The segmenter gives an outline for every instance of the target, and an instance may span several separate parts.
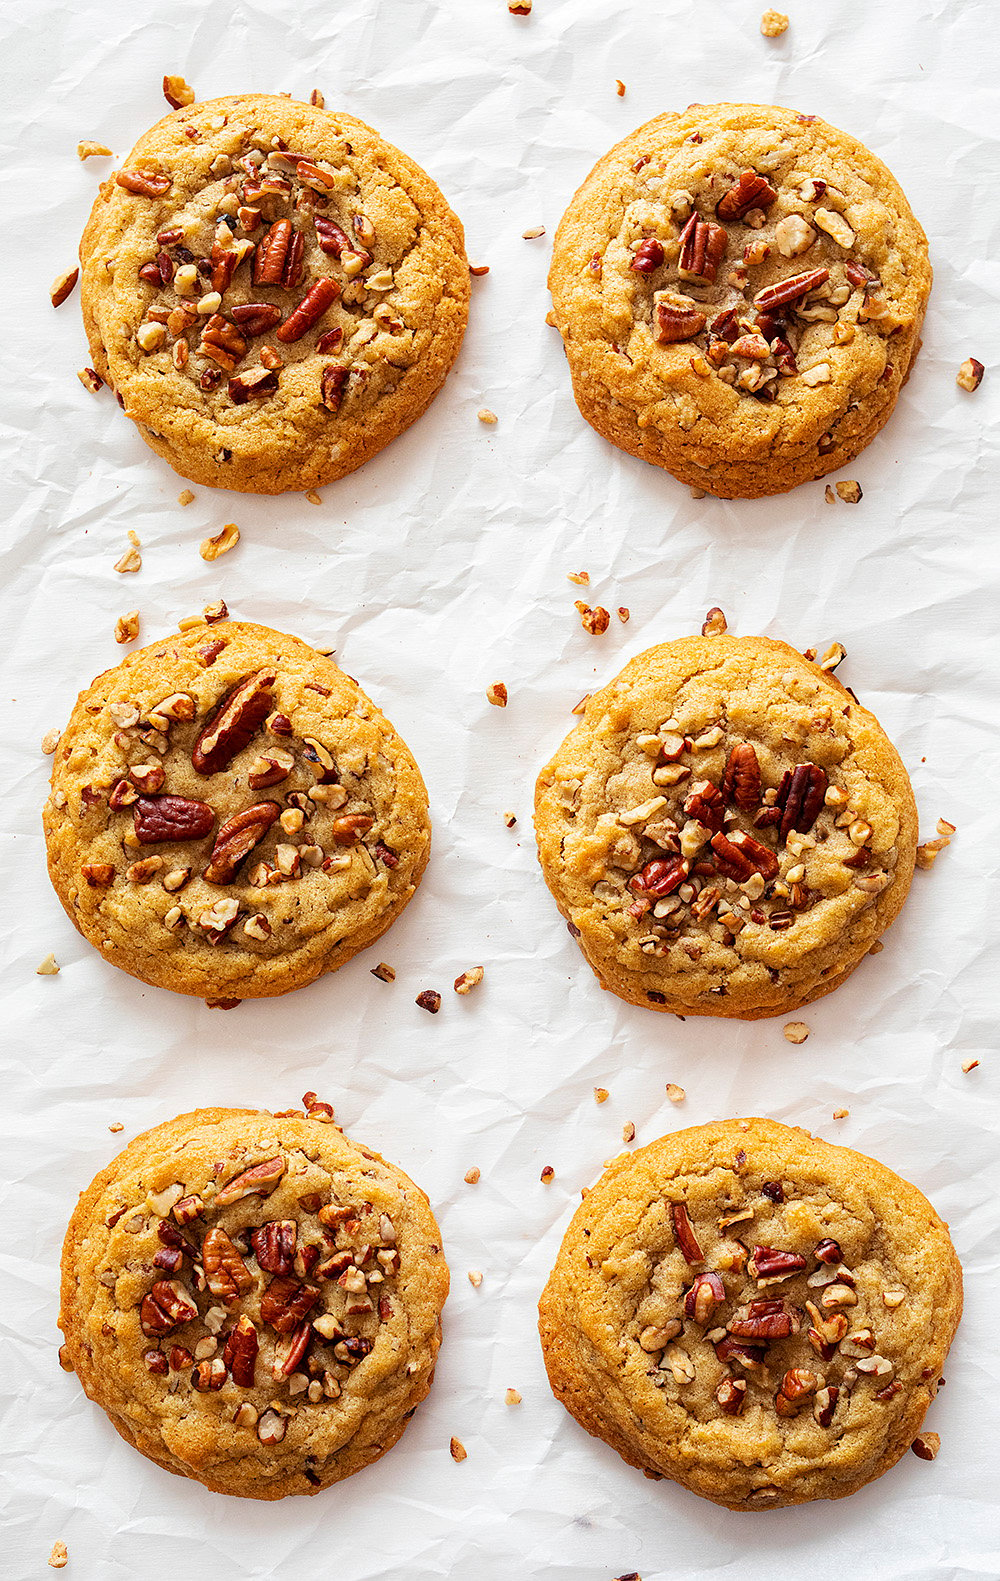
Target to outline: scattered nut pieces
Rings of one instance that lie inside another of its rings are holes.
[[[505,1394],[505,1404],[509,1406],[517,1405],[522,1402],[522,1396],[519,1391],[512,1387],[508,1387]]]
[[[523,239],[535,239],[545,235],[545,227],[541,226],[537,226],[527,229],[522,233]]]
[[[41,749],[44,754],[49,755],[54,753],[58,745],[60,739],[61,733],[57,728],[51,728],[43,737],[41,743]]]
[[[625,606],[619,606],[617,612],[619,620],[624,624],[628,622],[630,618],[630,609]]]
[[[937,822],[938,838],[925,842],[918,846],[916,853],[916,865],[923,870],[929,870],[934,864],[938,855],[951,843],[951,837],[956,831],[956,826],[940,817]]]
[[[940,1435],[932,1432],[917,1435],[911,1444],[911,1450],[917,1457],[927,1461],[935,1460],[940,1448]]]
[[[118,618],[116,622],[114,631],[115,641],[119,644],[124,644],[134,640],[138,636],[140,620],[140,610],[133,610]]]
[[[963,1073],[967,1074],[978,1067],[980,1062],[975,1058],[970,1058],[962,1062],[962,1069]]]
[[[488,687],[486,695],[489,703],[497,707],[506,708],[508,701],[508,692],[505,683],[499,681],[493,683]]]
[[[801,1021],[793,1021],[786,1024],[783,1029],[783,1035],[788,1042],[795,1045],[800,1045],[805,1042],[810,1034],[809,1025]]]
[[[77,144],[77,155],[81,162],[93,157],[105,157],[112,156],[113,151],[104,144],[91,140],[83,140]]]
[[[164,97],[174,110],[192,104],[195,99],[195,92],[181,75],[164,75],[162,82]]]
[[[83,386],[91,393],[96,395],[103,386],[103,381],[93,368],[87,367],[77,370],[77,376]]]
[[[597,635],[605,634],[610,624],[610,613],[600,605],[592,608],[582,601],[575,601],[575,607],[580,614],[582,628],[590,634]]]
[[[481,1287],[483,1280],[483,1275],[481,1271],[477,1270],[470,1270],[468,1273],[468,1278],[471,1285],[475,1288]]]
[[[554,1167],[550,1165],[547,1165],[542,1168],[540,1175],[541,1183],[550,1184],[555,1177]]]
[[[477,416],[479,421],[486,425],[492,425],[496,424],[498,420],[496,414],[488,408],[483,407],[478,410]]]
[[[59,307],[71,294],[77,282],[79,275],[79,268],[74,268],[57,276],[50,289],[51,302],[53,307]]]
[[[624,82],[619,79],[616,79],[616,90],[617,96],[624,97],[626,93],[626,88]]]
[[[586,570],[567,574],[567,579],[578,585],[589,585],[590,581],[590,574]]]
[[[481,1170],[477,1167],[473,1165],[466,1173],[464,1177],[465,1183],[472,1185],[478,1184],[481,1177]]]
[[[846,480],[835,484],[836,492],[840,499],[847,503],[859,503],[863,497],[863,493],[859,483],[855,480]]]
[[[195,500],[195,493],[189,489],[185,488],[178,497],[178,503],[184,508]]]
[[[225,524],[218,534],[203,541],[200,547],[200,555],[206,561],[210,562],[233,549],[240,539],[240,531],[237,525],[233,523]]]
[[[683,1102],[686,1098],[686,1092],[684,1088],[675,1083],[671,1082],[666,1084],[666,1093],[669,1101],[676,1104]]]
[[[786,31],[789,25],[789,17],[773,9],[769,9],[761,16],[760,31],[764,37],[772,38],[780,36]]]
[[[627,1144],[635,1140],[636,1128],[633,1122],[626,1122],[623,1127],[622,1135],[623,1141]]]
[[[452,1437],[450,1441],[450,1452],[453,1460],[458,1463],[464,1461],[467,1457],[467,1452],[463,1445],[456,1437]]]
[[[985,369],[983,364],[975,358],[969,357],[961,364],[956,377],[956,383],[962,388],[970,393],[977,390],[984,376]]]
[[[717,607],[713,607],[708,612],[700,632],[704,636],[714,636],[726,634],[728,628],[726,618],[722,610]]]
[[[436,1014],[440,1009],[442,1000],[439,992],[430,989],[421,991],[416,997],[415,1004],[432,1014]]]
[[[386,982],[394,982],[396,975],[395,971],[389,964],[381,961],[375,968],[371,969],[371,974],[380,980]]]
[[[55,959],[54,954],[49,953],[42,961],[36,969],[36,975],[43,975],[48,976],[59,974],[60,968]]]
[[[833,1119],[838,1120],[849,1117],[850,1112],[849,1109],[841,1108],[833,1111]]]
[[[484,968],[480,965],[465,971],[456,978],[453,985],[455,993],[462,995],[466,995],[482,982],[484,977]]]
[[[608,1089],[601,1087],[595,1087],[593,1090],[595,1102],[601,1104],[607,1101],[610,1095]]]
[[[142,565],[142,559],[137,547],[133,545],[119,558],[114,567],[115,571],[123,574],[139,572]]]
[[[513,811],[507,810],[502,815],[504,823],[507,828],[512,828],[516,826],[517,820],[516,815]]]
[[[48,1560],[48,1565],[53,1568],[65,1568],[68,1562],[68,1551],[65,1542],[60,1541],[56,1541],[53,1546],[51,1553]]]

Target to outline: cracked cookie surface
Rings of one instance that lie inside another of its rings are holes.
[[[69,1226],[63,1251],[60,1325],[66,1337],[62,1358],[125,1440],[167,1470],[199,1480],[214,1491],[260,1499],[315,1493],[378,1459],[397,1441],[432,1380],[449,1280],[439,1230],[424,1193],[401,1171],[332,1125],[333,1111],[309,1094],[309,1113],[206,1109],[183,1115],[136,1138],[83,1192]]]
[[[568,1228],[540,1305],[540,1335],[551,1387],[580,1424],[638,1468],[675,1480],[692,1491],[734,1510],[758,1510],[850,1494],[891,1467],[912,1443],[933,1395],[962,1310],[962,1274],[945,1225],[918,1190],[873,1159],[769,1120],[733,1120],[682,1130],[615,1161],[587,1195]]]
[[[182,475],[200,483],[263,494],[315,489],[356,469],[420,416],[440,388],[459,350],[468,315],[469,279],[462,226],[427,173],[361,121],[274,95],[239,95],[176,110],[141,138],[117,174],[104,183],[81,242],[81,306],[96,371],[114,390],[145,441]]]
[[[44,820],[50,878],[72,922],[109,961],[148,983],[220,1002],[281,994],[337,968],[380,936],[412,898],[429,856],[430,832],[426,788],[410,752],[383,714],[332,661],[296,638],[248,623],[224,620],[166,637],[104,673],[80,697],[57,748]]]
[[[536,836],[544,878],[601,984],[632,1003],[661,1011],[752,1019],[786,1013],[834,989],[851,973],[897,914],[907,894],[915,863],[918,819],[906,770],[877,721],[835,678],[785,643],[766,638],[719,635],[671,641],[635,657],[612,683],[589,698],[582,719],[538,778],[535,803]]]
[[[889,169],[856,139],[815,117],[772,106],[717,104],[660,116],[632,133],[598,162],[568,207],[555,239],[549,285],[580,411],[599,433],[629,453],[663,467],[681,481],[722,498],[776,494],[842,467],[865,447],[888,419],[916,354],[932,276],[924,234]]]

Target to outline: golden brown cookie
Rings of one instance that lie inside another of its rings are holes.
[[[586,1197],[568,1228],[540,1305],[540,1334],[550,1382],[556,1395],[587,1431],[609,1443],[628,1462],[734,1510],[766,1509],[853,1493],[892,1466],[913,1442],[930,1402],[962,1311],[962,1272],[944,1224],[918,1189],[868,1157],[767,1119],[732,1120],[681,1130],[614,1162]]]
[[[662,115],[632,133],[600,160],[573,198],[556,235],[549,284],[580,410],[597,431],[622,449],[664,468],[689,485],[725,498],[773,495],[842,467],[865,447],[888,419],[916,354],[932,276],[924,233],[888,168],[855,138],[812,116],[777,107],[723,103]]]
[[[852,972],[902,907],[915,865],[918,818],[906,770],[877,721],[832,675],[780,640],[718,635],[672,641],[637,655],[611,684],[589,698],[581,721],[537,779],[535,818],[539,855],[546,881],[600,982],[628,1001],[663,1011],[753,1019],[788,1012],[833,990]]]
[[[336,664],[298,639],[260,626],[226,620],[189,629],[131,654],[82,693],[55,752],[51,793],[43,814],[51,880],[71,920],[110,962],[147,982],[217,1002],[282,994],[337,968],[381,936],[411,899],[429,856],[430,834],[426,789],[412,756],[387,719]]]
[[[404,1173],[333,1126],[333,1111],[309,1093],[309,1114],[211,1108],[185,1114],[136,1138],[80,1195],[63,1250],[60,1325],[66,1337],[61,1357],[124,1439],[159,1465],[219,1492],[262,1499],[315,1493],[373,1462],[394,1445],[431,1385],[449,1280],[438,1228],[425,1196]]]
[[[81,243],[81,303],[95,370],[114,390],[145,441],[182,475],[200,483],[263,494],[315,488],[355,470],[419,417],[439,390],[458,352],[468,316],[469,278],[462,226],[426,172],[361,121],[276,95],[237,95],[175,110],[142,137],[117,174],[103,183]]]

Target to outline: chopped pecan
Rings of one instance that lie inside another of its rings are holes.
[[[243,679],[223,700],[200,733],[192,750],[192,765],[198,773],[209,775],[227,767],[232,760],[248,743],[271,709],[274,701],[273,692],[277,672],[272,668],[262,668]]]
[[[664,258],[664,250],[660,241],[655,238],[650,237],[644,239],[639,245],[634,254],[630,266],[631,270],[644,274],[650,274],[663,264]]]
[[[266,333],[276,326],[281,321],[281,309],[275,305],[265,302],[252,302],[232,307],[229,314],[243,334],[251,338]]]
[[[689,307],[678,306],[666,301],[660,301],[655,304],[654,315],[654,340],[659,344],[672,344],[689,340],[699,333],[705,326],[706,316],[693,306]]]
[[[278,286],[282,284],[284,271],[292,240],[293,228],[290,219],[281,219],[271,225],[257,246],[253,261],[252,284]]]
[[[840,1392],[840,1387],[833,1385],[822,1388],[817,1391],[814,1399],[813,1414],[816,1421],[821,1427],[826,1428],[830,1426],[832,1422]]]
[[[741,1413],[745,1402],[747,1390],[747,1384],[745,1380],[726,1377],[720,1383],[715,1392],[715,1397],[724,1415],[736,1416]]]
[[[957,384],[968,392],[972,393],[976,391],[981,383],[985,373],[985,367],[977,358],[969,357],[961,364],[956,379]]]
[[[816,764],[798,764],[795,769],[786,771],[778,787],[775,805],[781,808],[780,839],[784,841],[793,830],[804,834],[812,827],[823,805],[828,783],[826,772]]]
[[[244,1313],[239,1319],[227,1339],[223,1351],[222,1359],[231,1373],[234,1382],[241,1387],[248,1388],[253,1386],[256,1360],[259,1348],[259,1337],[254,1323]]]
[[[690,869],[689,861],[679,858],[669,860],[655,859],[646,864],[644,868],[630,880],[630,888],[637,894],[658,899],[668,896],[685,881]]]
[[[717,217],[721,220],[742,220],[751,208],[765,209],[776,200],[777,194],[765,178],[752,170],[746,170],[740,175],[739,179],[724,195],[716,207]]]
[[[228,394],[235,404],[241,405],[252,399],[268,398],[277,392],[279,383],[277,372],[263,367],[248,370],[228,380]]]
[[[722,825],[726,808],[726,803],[719,789],[709,780],[702,780],[694,783],[683,804],[683,809],[686,816],[694,819],[712,832],[720,831]]]
[[[692,1264],[704,1261],[704,1255],[697,1239],[685,1203],[671,1203],[670,1211],[675,1238],[678,1246],[687,1262]]]
[[[350,368],[335,364],[328,364],[321,372],[321,402],[324,407],[333,412],[338,412],[344,398],[345,388],[350,376]]]
[[[156,1281],[140,1305],[140,1323],[144,1334],[150,1337],[166,1333],[198,1316],[197,1304],[183,1285],[177,1279]]]
[[[718,1359],[723,1362],[735,1361],[747,1368],[753,1368],[763,1366],[767,1352],[763,1345],[753,1345],[745,1344],[727,1334],[725,1338],[715,1343],[714,1347]]]
[[[758,872],[765,880],[769,880],[777,874],[779,867],[778,858],[772,850],[758,841],[746,831],[734,830],[729,837],[730,846],[736,848],[741,856],[749,862],[754,871]]]
[[[144,1363],[150,1373],[161,1375],[168,1374],[169,1366],[166,1355],[158,1349],[152,1349],[144,1353],[143,1358]]]
[[[366,815],[360,814],[349,814],[334,820],[331,832],[336,845],[347,846],[356,844],[363,834],[367,833],[374,826],[374,819]]]
[[[715,317],[710,326],[711,333],[729,344],[733,343],[739,336],[738,316],[735,309],[726,309]]]
[[[882,283],[878,275],[856,260],[850,259],[845,261],[844,270],[846,278],[854,288],[867,292],[871,290],[880,288]]]
[[[247,351],[248,343],[240,329],[219,313],[214,313],[206,320],[198,346],[199,353],[217,363],[220,369],[232,373]]]
[[[254,1230],[251,1235],[251,1244],[259,1266],[263,1271],[287,1276],[292,1272],[297,1242],[297,1226],[295,1221],[272,1221]]]
[[[287,778],[294,766],[294,757],[289,751],[278,748],[262,754],[254,761],[248,776],[248,784],[251,789],[265,788],[278,783]]]
[[[323,276],[313,284],[276,332],[276,339],[286,344],[296,342],[311,330],[341,293],[340,286],[332,277]]]
[[[754,1300],[735,1314],[726,1325],[728,1333],[736,1338],[767,1343],[773,1340],[787,1337],[798,1329],[798,1320],[787,1310],[782,1300]]]
[[[276,1377],[288,1377],[297,1370],[307,1351],[312,1337],[312,1327],[309,1321],[304,1321],[294,1331],[288,1346],[284,1352],[276,1351],[273,1370]]]
[[[721,792],[724,803],[734,802],[737,807],[745,811],[756,809],[760,802],[761,776],[759,763],[754,747],[747,742],[734,747],[730,752],[721,786]]]
[[[280,1155],[252,1167],[233,1178],[215,1197],[214,1202],[215,1207],[223,1207],[252,1194],[266,1195],[275,1187],[285,1174],[287,1166],[284,1158]]]
[[[213,291],[224,294],[230,283],[236,267],[238,255],[233,247],[225,247],[217,236],[213,241],[210,258],[211,268],[210,284]]]
[[[707,1323],[718,1305],[725,1300],[725,1289],[721,1278],[717,1272],[705,1272],[697,1276],[684,1298],[684,1313],[702,1325]]]
[[[373,1341],[363,1336],[348,1336],[334,1345],[334,1354],[336,1359],[350,1365],[355,1365],[366,1357],[374,1347]]]
[[[715,865],[721,875],[741,884],[750,878],[755,870],[750,860],[723,833],[719,832],[712,836],[711,845],[715,855]]]
[[[169,175],[145,169],[125,170],[117,171],[115,178],[117,185],[134,194],[149,197],[157,197],[168,191],[172,184],[172,179]]]
[[[822,1381],[818,1375],[808,1369],[794,1368],[786,1371],[775,1399],[775,1407],[778,1415],[786,1418],[794,1416],[803,1402],[807,1397],[816,1393]]]
[[[782,1278],[805,1269],[807,1265],[806,1258],[799,1254],[761,1245],[754,1245],[748,1267],[749,1274],[760,1282],[765,1279]]]
[[[139,796],[133,806],[135,835],[140,843],[177,842],[201,838],[209,833],[215,823],[215,812],[205,803],[191,798],[168,795],[152,797]]]
[[[838,1263],[842,1260],[842,1251],[838,1242],[831,1238],[823,1238],[814,1249],[814,1256],[821,1262],[825,1264]]]
[[[203,1265],[209,1289],[213,1295],[228,1305],[254,1288],[255,1280],[236,1247],[226,1232],[218,1227],[213,1227],[206,1233],[202,1247]]]
[[[227,1366],[221,1357],[216,1356],[209,1360],[203,1360],[197,1364],[192,1375],[191,1383],[198,1392],[216,1391],[222,1388],[227,1378]]]
[[[799,299],[815,289],[829,278],[829,269],[821,268],[789,277],[763,289],[754,296],[754,304],[760,310],[767,312]]]
[[[319,1287],[285,1276],[276,1276],[265,1290],[260,1307],[261,1319],[279,1333],[288,1334],[298,1327],[319,1298],[321,1293]]]
[[[682,272],[713,283],[716,278],[717,270],[726,250],[728,238],[724,227],[702,219],[696,211],[691,216],[681,232],[680,239],[679,267]]]

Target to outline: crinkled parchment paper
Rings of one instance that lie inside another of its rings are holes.
[[[4,1575],[39,1577],[55,1539],[68,1543],[71,1575],[93,1581],[476,1577],[476,1581],[798,1577],[958,1578],[998,1575],[998,1082],[991,1042],[996,1002],[998,593],[996,431],[998,346],[996,12],[983,0],[788,0],[792,26],[780,40],[760,37],[761,0],[537,0],[530,18],[511,17],[503,0],[174,0],[166,7],[42,0],[3,8],[7,142],[1,163],[5,439],[3,930],[6,942],[3,1097]],[[943,1441],[933,1466],[911,1457],[851,1500],[742,1517],[640,1476],[577,1427],[549,1395],[535,1333],[535,1303],[575,1202],[634,1122],[637,1146],[672,1128],[732,1114],[768,1114],[871,1153],[919,1184],[949,1221],[967,1273],[967,1313],[927,1424]],[[361,472],[323,491],[322,504],[199,490],[186,510],[176,502],[185,483],[143,445],[107,391],[93,398],[74,377],[87,358],[76,296],[53,313],[48,282],[69,265],[107,159],[77,162],[78,139],[105,141],[119,159],[163,112],[163,73],[182,73],[203,97],[243,90],[311,92],[373,124],[430,170],[466,224],[470,259],[484,264],[460,361],[430,413]],[[263,1506],[228,1500],[159,1470],[127,1447],[56,1362],[57,1261],[75,1194],[135,1132],[203,1102],[289,1107],[310,1087],[334,1103],[341,1123],[411,1172],[439,1211],[454,1279],[437,1382],[399,1446],[377,1466],[316,1498]],[[697,501],[668,476],[607,446],[578,418],[544,285],[552,233],[573,190],[612,142],[662,109],[729,98],[786,103],[851,130],[889,162],[928,232],[936,275],[921,357],[888,427],[850,470],[865,490],[860,505],[826,504],[822,482],[758,502]],[[805,1014],[812,1036],[792,1049],[775,1020],[743,1025],[645,1014],[600,991],[542,887],[529,830],[534,773],[571,725],[571,706],[644,646],[693,631],[717,603],[735,630],[848,649],[841,676],[879,716],[911,770],[926,839],[944,814],[959,832],[932,872],[921,872],[882,953]],[[234,613],[336,649],[412,746],[430,786],[436,845],[419,897],[377,949],[304,992],[222,1014],[120,975],[74,933],[46,882],[39,816],[49,766],[38,744],[96,672],[119,661],[115,617],[139,606],[145,642],[221,595]],[[600,638],[581,629],[567,572],[590,571],[589,602],[632,611]],[[242,527],[240,546],[210,566],[198,543],[229,520]],[[955,388],[955,370],[972,353],[990,370],[977,395]],[[142,539],[142,572],[114,573],[131,528]],[[456,974],[482,962],[486,982],[466,998],[450,992]],[[499,678],[510,690],[506,711],[487,705],[485,688]],[[413,1004],[425,986],[445,996],[436,1018]],[[392,986],[369,976],[379,958],[397,969]],[[60,975],[34,975],[51,951]]]

